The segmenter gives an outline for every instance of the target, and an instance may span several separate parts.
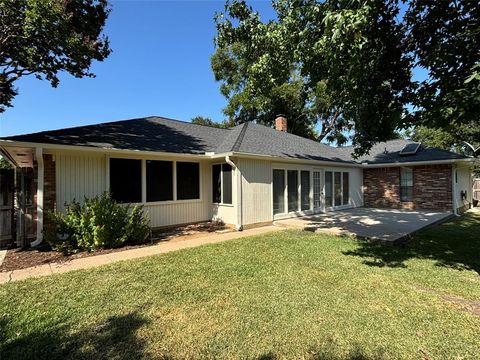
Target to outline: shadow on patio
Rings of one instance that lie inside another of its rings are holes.
[[[406,267],[405,261],[414,258],[435,260],[437,266],[447,267],[458,270],[473,270],[480,274],[480,259],[479,255],[480,243],[480,212],[469,212],[460,217],[430,229],[424,230],[418,233],[407,243],[402,246],[394,246],[373,242],[359,242],[357,250],[344,252],[345,255],[362,257],[364,265],[382,267]]]

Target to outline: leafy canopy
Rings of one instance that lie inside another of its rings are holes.
[[[230,120],[225,120],[221,122],[216,122],[210,118],[201,116],[197,116],[191,119],[191,123],[199,125],[209,126],[219,128],[229,128],[235,126],[234,122]]]
[[[275,20],[262,22],[259,14],[241,0],[227,1],[224,11],[215,16],[217,31],[215,39],[216,49],[211,61],[215,79],[221,83],[220,90],[229,102],[223,112],[238,123],[254,120],[271,126],[277,113],[284,113],[288,118],[290,132],[321,141],[325,140],[342,144],[349,140],[355,145],[357,155],[366,152],[373,143],[390,139],[399,130],[419,126],[446,131],[461,125],[479,127],[478,110],[480,106],[480,3],[472,1],[443,1],[435,2],[405,1],[407,9],[403,15],[400,11],[400,0],[328,0],[321,2],[314,0],[273,0],[272,5],[276,13]],[[424,68],[428,75],[426,80],[418,82],[412,80],[412,68]]]
[[[95,76],[89,70],[92,60],[103,61],[110,53],[108,37],[102,35],[102,31],[110,11],[106,0],[0,0],[0,112],[5,111],[6,107],[11,107],[13,98],[17,95],[17,90],[14,85],[17,80],[23,76],[34,74],[39,79],[47,79],[54,88],[59,84],[58,72],[65,71],[76,77]]]

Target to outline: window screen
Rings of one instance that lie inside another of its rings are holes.
[[[169,161],[158,161],[148,160],[146,163],[146,186],[147,202],[173,200],[173,162]]]
[[[347,172],[343,172],[343,197],[342,204],[345,205],[349,204],[349,173]]]
[[[228,204],[232,204],[232,169],[231,165],[227,164],[222,164],[223,183],[223,203]]]
[[[142,200],[141,190],[142,184],[141,177],[142,179],[141,168],[141,160],[128,159],[110,158],[110,191],[113,199],[121,203],[128,203],[141,202]]]
[[[412,201],[413,199],[413,170],[410,168],[401,168],[400,179],[400,193],[401,201]]]
[[[275,169],[273,171],[273,214],[285,213],[285,170]]]
[[[308,171],[301,171],[301,210],[309,210],[310,208],[310,172]]]
[[[196,199],[200,199],[199,192],[199,182],[200,184],[199,175],[199,163],[185,162],[177,162],[177,199],[179,200]]]

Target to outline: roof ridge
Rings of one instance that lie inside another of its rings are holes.
[[[230,130],[230,128],[219,128],[207,125],[193,123],[181,120],[163,117],[162,116],[150,115],[152,116],[138,117],[126,119],[103,122],[91,124],[79,125],[76,126],[59,128],[55,129],[43,130],[35,132],[25,133],[14,135],[10,135],[0,138],[7,138],[19,136],[23,136],[36,135],[54,132],[58,131],[75,129],[91,127],[98,126],[108,125],[120,123],[132,121],[145,120],[155,120],[155,119],[175,122],[195,126],[199,126],[217,129],[222,130]]]
[[[233,146],[232,147],[232,151],[239,151],[240,147],[245,135],[249,123],[248,121],[244,123],[243,122],[243,126]]]

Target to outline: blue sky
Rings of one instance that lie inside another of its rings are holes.
[[[40,81],[31,76],[16,82],[20,94],[14,99],[13,106],[0,116],[0,136],[25,133],[153,115],[169,117],[187,121],[198,115],[206,116],[218,121],[223,119],[222,109],[227,103],[219,91],[219,84],[215,82],[210,66],[210,57],[214,50],[213,38],[215,34],[214,13],[223,10],[225,0],[215,1],[166,1],[162,0],[142,1],[111,1],[112,9],[105,30],[111,41],[112,54],[103,62],[93,63],[92,70],[97,77],[78,79],[66,74],[60,76],[60,85],[54,90],[47,81]],[[248,1],[266,19],[275,16],[268,0]]]
[[[223,9],[224,1],[158,1],[111,1],[112,9],[105,31],[111,41],[112,54],[102,63],[94,63],[92,70],[98,77],[78,79],[66,74],[61,76],[60,85],[54,90],[47,81],[40,81],[32,77],[24,78],[16,83],[20,94],[13,101],[14,108],[8,108],[0,117],[0,136],[38,131],[153,115],[159,115],[188,121],[197,114],[219,120],[224,119],[221,110],[227,103],[219,91],[219,84],[215,82],[210,66],[210,57],[214,50],[213,38],[215,34],[214,13]],[[254,7],[267,16],[273,16],[269,1],[250,1]]]

